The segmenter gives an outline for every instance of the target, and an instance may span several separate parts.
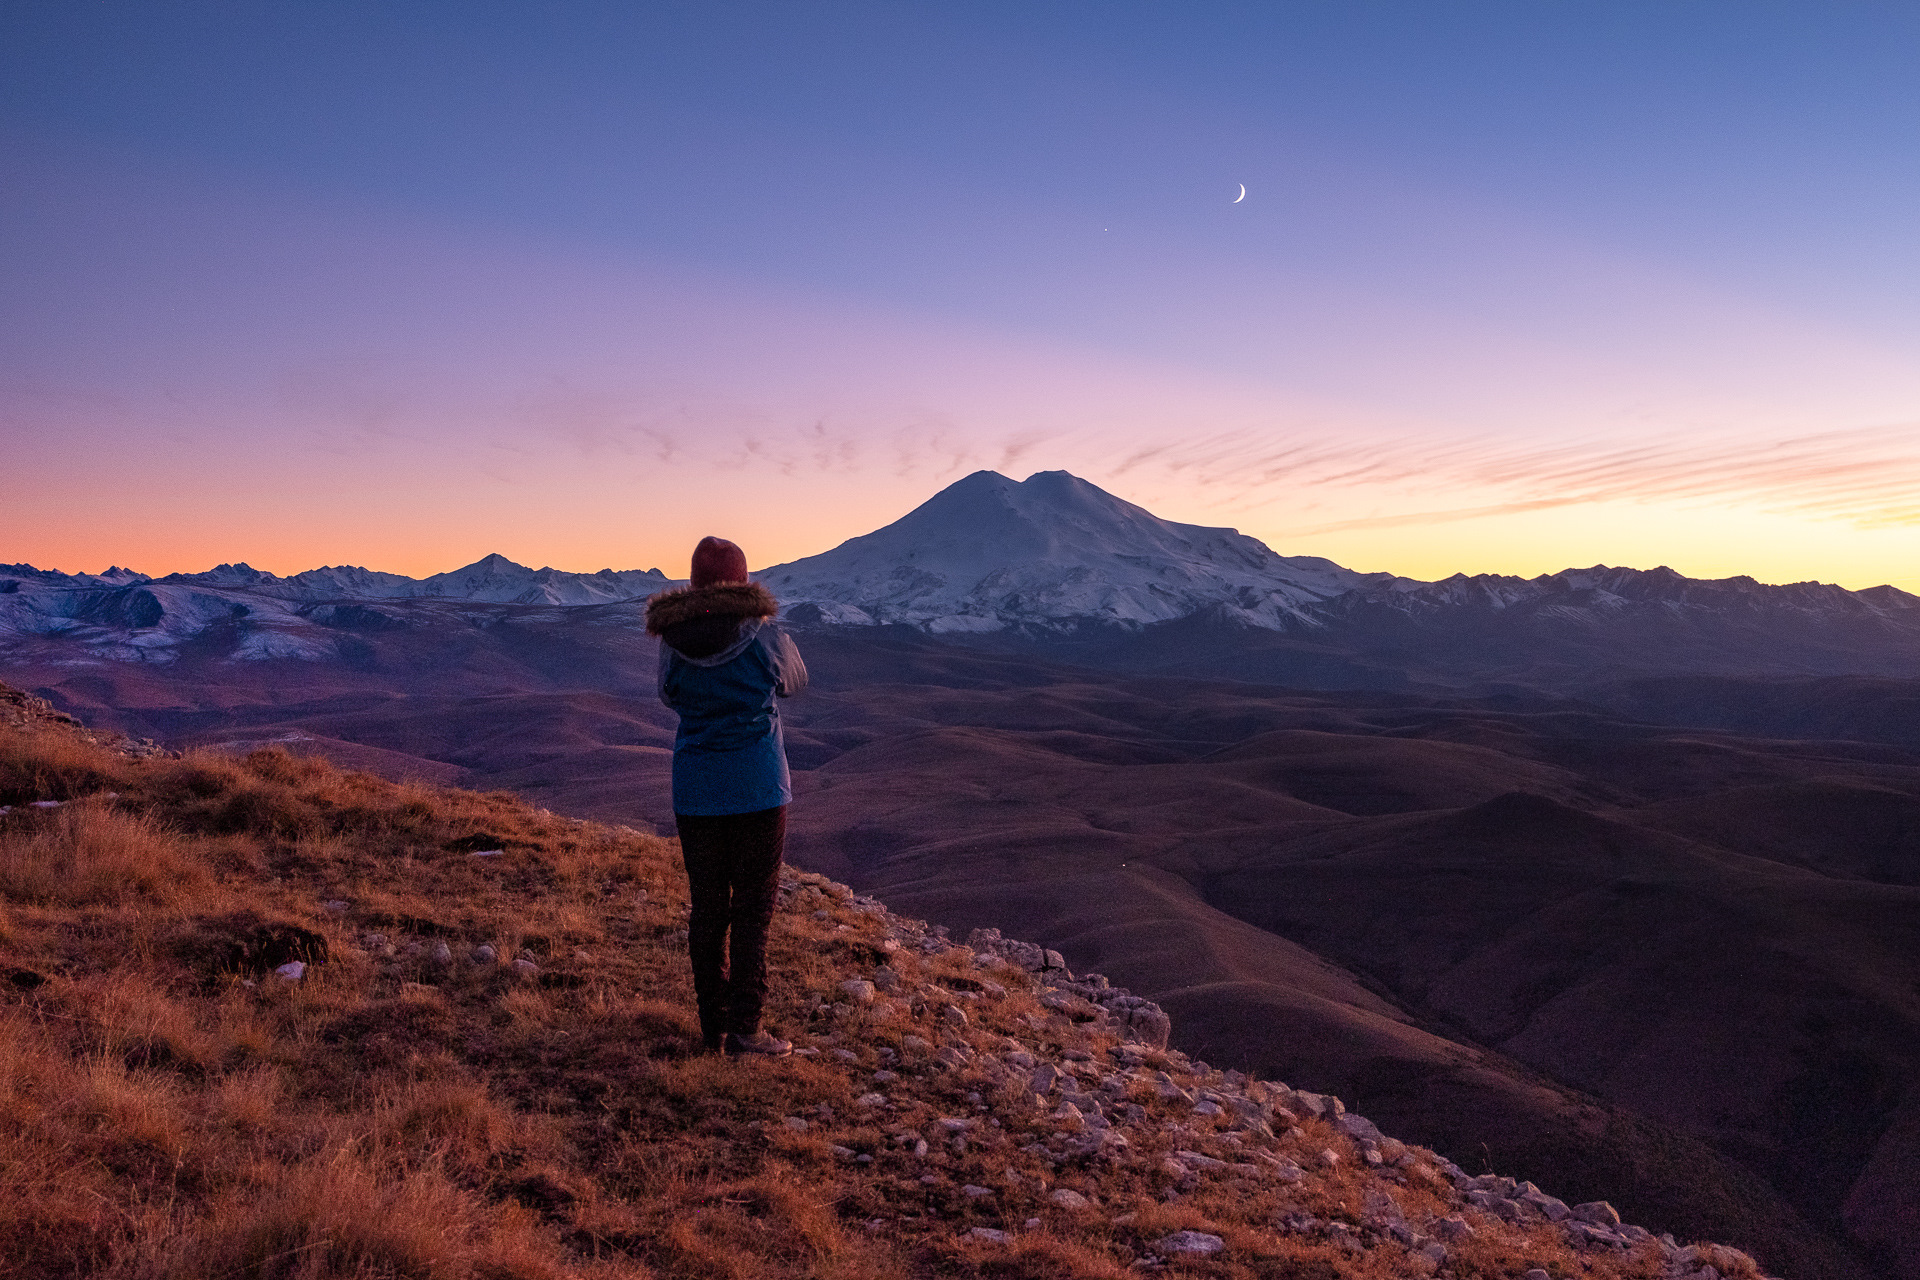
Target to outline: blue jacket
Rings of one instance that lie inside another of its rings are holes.
[[[792,799],[777,699],[798,693],[807,683],[807,670],[791,639],[771,621],[776,607],[770,594],[754,583],[669,591],[649,601],[647,629],[661,638],[657,687],[661,701],[680,716],[673,757],[672,790],[675,812],[692,816],[747,813],[782,806]]]

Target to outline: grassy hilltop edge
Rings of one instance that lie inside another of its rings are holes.
[[[685,895],[674,841],[535,810],[514,796],[390,782],[277,750],[179,755],[108,737],[0,685],[0,1277],[236,1277],[530,1280],[565,1277],[1117,1277],[1144,1273],[1291,1280],[1376,1277],[1758,1277],[1753,1259],[1720,1245],[1680,1245],[1493,1174],[1472,1177],[1429,1151],[1388,1138],[1329,1098],[1221,1071],[1138,1040],[1097,1002],[1102,979],[1014,962],[1034,950],[983,936],[970,948],[823,877],[788,870],[773,933],[770,1024],[802,1046],[793,1060],[733,1062],[701,1053],[684,953]]]

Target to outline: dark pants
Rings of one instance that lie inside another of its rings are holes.
[[[696,997],[704,1037],[709,1047],[717,1047],[725,1032],[748,1037],[759,1029],[767,988],[766,945],[774,909],[783,854],[787,809],[782,806],[750,813],[718,816],[675,815],[691,894],[689,947]]]

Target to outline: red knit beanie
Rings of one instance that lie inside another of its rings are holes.
[[[697,588],[728,583],[744,583],[750,580],[744,551],[731,541],[710,536],[702,539],[693,552],[691,568],[691,586]]]

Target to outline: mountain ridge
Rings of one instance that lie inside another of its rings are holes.
[[[896,521],[821,553],[756,573],[782,601],[787,620],[802,627],[898,626],[965,643],[1054,645],[1077,661],[1136,670],[1194,672],[1313,688],[1416,687],[1487,690],[1512,685],[1571,692],[1600,682],[1679,674],[1745,677],[1920,676],[1920,598],[1887,584],[1856,591],[1826,583],[1763,584],[1748,576],[1693,580],[1663,565],[1649,570],[1600,565],[1532,577],[1457,574],[1435,582],[1350,570],[1317,556],[1284,556],[1238,530],[1170,522],[1063,471],[1039,472],[1022,482],[981,470],[948,486]],[[581,573],[520,565],[495,552],[461,568],[419,579],[353,566],[325,567],[283,577],[232,562],[201,573],[151,577],[116,566],[96,576],[0,565],[0,653],[38,642],[75,643],[88,660],[170,661],[191,644],[222,646],[234,660],[352,658],[354,631],[467,623],[461,608],[614,608],[609,620],[636,625],[641,599],[679,582],[656,569]]]

